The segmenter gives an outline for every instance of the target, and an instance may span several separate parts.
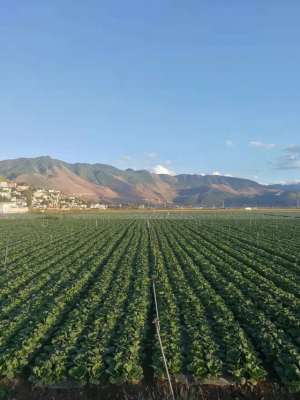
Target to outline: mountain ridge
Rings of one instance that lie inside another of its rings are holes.
[[[282,185],[263,185],[249,179],[215,175],[179,174],[174,176],[161,174],[156,174],[146,170],[134,170],[130,169],[122,170],[110,165],[99,163],[70,163],[47,156],[39,156],[41,157],[9,159],[0,161],[0,176],[19,182],[27,183],[34,187],[42,187],[60,190],[66,194],[75,195],[81,198],[92,201],[101,201],[111,203],[119,203],[159,205],[168,204],[183,206],[226,206],[230,207],[249,206],[296,206],[300,192],[300,184],[286,186]]]

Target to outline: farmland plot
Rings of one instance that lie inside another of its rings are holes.
[[[271,217],[213,216],[181,218],[152,216],[146,214],[142,217],[131,216],[120,218],[73,217],[0,221],[0,376],[10,379],[21,376],[32,382],[50,385],[70,382],[101,385],[108,383],[117,384],[142,382],[145,378],[155,380],[166,378],[166,371],[153,323],[156,317],[151,283],[155,283],[159,316],[160,333],[171,377],[175,382],[185,376],[189,381],[202,382],[208,379],[225,379],[236,383],[269,381],[276,382],[294,392],[300,391],[300,220]]]

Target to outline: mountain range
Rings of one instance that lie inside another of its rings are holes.
[[[169,205],[218,207],[222,206],[231,207],[257,206],[276,207],[295,207],[300,196],[300,183],[288,185],[263,185],[251,180],[226,176],[212,175],[182,174],[173,176],[153,173],[146,170],[122,170],[106,164],[70,163],[54,159],[48,156],[33,158],[22,158],[0,161],[0,175],[7,179],[13,180],[22,183],[26,183],[36,188],[40,187],[61,190],[64,194],[73,195],[91,201],[99,201],[114,204],[122,203],[129,204]]]

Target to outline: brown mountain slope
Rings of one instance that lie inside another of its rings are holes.
[[[152,204],[163,204],[166,202],[172,202],[177,192],[167,183],[162,181],[158,175],[153,174],[151,183],[144,184],[142,183],[133,183],[127,182],[123,176],[113,175],[113,182],[112,186],[95,184],[77,175],[63,164],[51,166],[46,172],[35,171],[32,173],[18,175],[15,179],[18,182],[25,182],[35,187],[41,187],[59,190],[66,194],[75,196],[90,201],[120,202],[134,202],[139,203],[144,202]]]
[[[211,184],[211,188],[217,189],[218,190],[222,192],[229,193],[235,195],[254,196],[263,193],[265,189],[263,187],[261,188],[255,188],[250,186],[248,187],[244,187],[240,189],[235,189],[228,185],[224,184]]]
[[[25,182],[35,187],[44,187],[59,190],[68,195],[73,195],[87,200],[96,201],[100,199],[107,201],[111,201],[119,198],[119,195],[108,187],[94,184],[76,175],[64,166],[54,166],[50,174],[45,176],[40,174],[24,175],[19,175],[16,180],[19,182]]]

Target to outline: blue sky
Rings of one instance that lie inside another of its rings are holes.
[[[20,2],[4,0],[0,4],[0,108],[1,136],[0,159],[28,156],[48,155],[68,161],[99,162],[112,164],[121,168],[144,168],[162,171],[166,168],[177,173],[219,173],[252,178],[264,182],[300,180],[300,75],[300,2],[296,0],[237,1],[161,0],[93,1],[61,0]]]

